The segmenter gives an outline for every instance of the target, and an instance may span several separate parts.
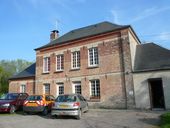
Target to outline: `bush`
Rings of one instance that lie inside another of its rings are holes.
[[[169,112],[167,113],[166,113],[162,115],[161,116],[161,128],[170,128],[170,112]]]

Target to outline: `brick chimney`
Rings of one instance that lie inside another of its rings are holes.
[[[51,32],[50,37],[50,41],[52,41],[58,38],[59,36],[59,31],[58,30],[54,30],[52,31]]]

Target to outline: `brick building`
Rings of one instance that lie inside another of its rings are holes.
[[[11,92],[25,91],[31,94],[45,94],[49,93],[55,96],[62,94],[73,93],[81,93],[89,102],[90,106],[94,107],[109,108],[132,108],[136,107],[135,103],[135,99],[133,73],[135,64],[136,50],[136,46],[141,45],[140,40],[139,40],[131,26],[127,25],[118,25],[108,22],[103,22],[97,24],[73,30],[67,33],[60,37],[59,32],[55,30],[51,32],[50,39],[49,43],[39,48],[35,49],[36,53],[36,66],[35,64],[24,71],[10,79],[9,90]],[[28,74],[32,74],[30,78]],[[31,71],[27,70],[31,68]],[[34,67],[34,71],[32,70]]]

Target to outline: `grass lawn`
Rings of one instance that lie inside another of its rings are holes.
[[[161,128],[170,128],[170,112],[169,112],[167,113],[166,113],[162,115],[161,116]]]

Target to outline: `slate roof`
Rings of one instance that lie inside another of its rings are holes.
[[[31,65],[21,72],[15,75],[10,78],[9,79],[9,80],[18,79],[24,78],[33,77],[35,76],[35,72],[36,64],[35,63]]]
[[[136,54],[135,59],[134,72],[142,72],[146,71],[163,70],[170,69],[170,50],[169,50],[158,45],[153,43],[149,43],[145,44],[137,45]]]
[[[37,50],[48,47],[55,45],[66,43],[70,43],[68,42],[80,39],[87,37],[94,36],[96,35],[105,33],[117,30],[127,28],[131,26],[127,25],[120,25],[114,24],[110,22],[105,21],[97,24],[92,25],[77,29],[71,31],[65,34],[57,39],[56,39],[45,45],[34,50]]]

